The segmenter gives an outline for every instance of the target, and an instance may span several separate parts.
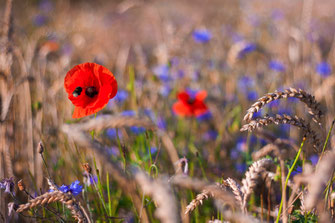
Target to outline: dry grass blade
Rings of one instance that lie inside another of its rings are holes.
[[[116,115],[115,116],[109,115],[102,115],[100,116],[99,116],[94,119],[89,119],[88,121],[81,123],[75,124],[71,124],[71,128],[76,129],[74,130],[88,131],[95,130],[99,131],[103,129],[110,128],[115,128],[130,127],[134,126],[143,127],[150,129],[154,129],[156,128],[155,124],[148,120],[141,119],[139,118],[126,116]]]
[[[305,202],[305,206],[306,210],[310,210],[314,208],[323,197],[322,195],[325,189],[327,184],[331,177],[335,168],[335,152],[332,151],[327,154],[325,154],[323,159],[320,162],[317,169],[313,175],[308,178],[309,186],[309,192],[306,198]]]
[[[157,205],[157,210],[156,208],[155,214],[160,221],[164,223],[171,223],[180,222],[178,214],[177,203],[174,195],[168,183],[168,179],[161,178],[154,180],[141,171],[137,171],[135,174],[135,180],[140,186],[144,194],[147,195],[152,196]]]
[[[250,132],[258,128],[269,125],[270,124],[277,124],[275,125],[284,124],[289,124],[297,127],[301,129],[306,137],[310,140],[312,141],[314,147],[317,149],[322,145],[321,141],[318,135],[317,134],[305,120],[296,116],[294,117],[287,115],[276,115],[276,117],[273,117],[267,116],[263,118],[258,118],[255,120],[250,121],[250,123],[243,125],[240,131],[248,131]]]
[[[323,112],[321,109],[321,104],[316,101],[314,96],[311,95],[300,89],[290,88],[288,90],[271,93],[269,93],[258,99],[258,101],[253,104],[247,111],[247,113],[244,117],[244,120],[248,122],[252,120],[253,115],[257,112],[263,107],[267,104],[275,100],[292,97],[297,98],[302,102],[306,104],[309,109],[309,112],[312,116],[314,121],[320,124],[320,119],[323,114]]]
[[[243,199],[244,195],[242,191],[241,190],[240,186],[236,181],[231,178],[229,178],[225,180],[225,182],[229,187],[232,191],[235,196],[235,198],[239,204],[241,209],[242,209],[243,212],[247,212],[245,211],[247,210],[243,209]]]
[[[247,210],[247,203],[250,196],[253,193],[257,186],[261,185],[267,175],[267,171],[266,170],[270,168],[272,166],[273,162],[272,160],[268,159],[262,159],[255,162],[250,166],[248,171],[246,172],[245,177],[242,181],[243,186],[242,186],[241,190],[243,193],[243,210]]]
[[[22,212],[33,208],[37,206],[42,206],[46,204],[48,204],[59,201],[63,203],[67,208],[71,210],[72,215],[79,223],[90,222],[90,221],[85,211],[81,206],[76,200],[73,195],[59,191],[52,191],[54,192],[49,192],[30,200],[25,204],[21,204],[16,211],[17,212]]]
[[[205,189],[201,192],[201,193],[197,195],[195,199],[192,200],[186,208],[185,213],[186,214],[187,214],[193,211],[197,206],[202,205],[204,200],[209,198],[210,197],[215,197],[215,195],[211,190]],[[216,185],[218,189],[223,189],[224,187],[224,185]]]

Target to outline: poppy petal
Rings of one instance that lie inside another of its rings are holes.
[[[190,95],[186,92],[182,92],[178,94],[178,99],[182,101],[186,102],[190,99]]]
[[[198,92],[197,93],[195,97],[196,101],[197,100],[203,101],[207,96],[207,91],[203,90]]]
[[[184,116],[191,116],[193,115],[191,107],[184,103],[180,101],[177,101],[173,106],[172,108],[175,114],[176,113],[177,115]]]

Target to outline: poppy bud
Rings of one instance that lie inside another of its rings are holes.
[[[19,180],[17,184],[20,191],[24,191],[25,190],[25,186],[22,179],[20,180]]]
[[[38,153],[41,154],[44,152],[44,147],[42,141],[40,141],[38,145]]]
[[[92,171],[92,169],[88,163],[86,163],[82,164],[83,167],[86,172],[90,174]]]

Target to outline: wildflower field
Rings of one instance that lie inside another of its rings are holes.
[[[284,222],[335,222],[335,137],[333,131],[335,120],[335,40],[335,3],[331,0],[251,0],[160,0],[97,0],[93,1],[77,0],[0,0],[0,222],[161,222],[165,223],[212,222]]]

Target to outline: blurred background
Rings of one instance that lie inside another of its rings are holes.
[[[78,149],[61,131],[61,125],[79,122],[71,118],[74,107],[68,98],[63,86],[65,74],[75,65],[86,62],[95,62],[108,68],[116,77],[119,87],[117,96],[98,114],[118,114],[126,112],[150,119],[171,137],[180,158],[186,157],[189,167],[188,176],[219,182],[228,176],[240,180],[252,161],[252,153],[267,144],[266,140],[240,131],[246,110],[260,97],[266,93],[291,87],[300,88],[313,95],[321,102],[326,112],[322,128],[317,127],[320,134],[327,132],[334,117],[334,63],[335,3],[331,0],[274,1],[268,0],[239,1],[219,0],[166,0],[161,1],[139,0],[112,1],[50,0],[12,1],[12,25],[8,25],[6,5],[10,1],[0,0],[0,24],[2,29],[0,46],[2,118],[7,108],[8,113],[1,121],[1,159],[0,178],[23,179],[30,192],[37,195],[48,190],[45,178],[47,171],[36,148],[41,140],[45,148],[44,156],[51,176],[58,185],[68,185],[78,179],[84,186],[81,163],[88,162],[93,166],[94,154],[88,153],[84,148]],[[147,171],[155,164],[160,174],[174,174],[173,169],[165,150],[160,150],[161,143],[143,128],[123,128],[118,131],[114,129],[105,129],[94,136],[106,146],[113,160],[122,162],[119,143],[126,147],[127,159],[129,163]],[[209,113],[206,117],[188,118],[179,117],[173,113],[172,106],[177,100],[177,93],[186,89],[207,90],[208,96],[205,101],[209,108]],[[107,216],[122,218],[114,221],[135,222],[138,217],[134,211],[131,202],[114,181],[106,186],[106,174],[103,163],[97,160],[96,164],[102,179],[102,193],[105,200],[108,186],[111,190],[112,204]],[[294,98],[271,103],[255,116],[281,114],[298,115],[310,122],[310,117],[305,106]],[[302,137],[299,129],[287,125],[266,127],[277,138],[289,139],[293,144],[299,145]],[[92,204],[88,208],[92,212],[93,219],[107,221],[96,192],[91,187],[84,202]],[[209,201],[197,216],[183,217],[184,222],[201,222],[213,219],[217,213]],[[8,214],[7,203],[13,199],[2,191],[1,212],[4,217]],[[311,145],[306,145],[305,156],[307,161],[316,154]],[[189,190],[183,198],[188,202],[195,196]],[[154,205],[148,201],[147,208],[149,213],[153,213]],[[28,198],[17,190],[19,199],[23,202]],[[287,154],[288,159],[294,159],[294,149]],[[12,219],[30,219],[16,216]]]

